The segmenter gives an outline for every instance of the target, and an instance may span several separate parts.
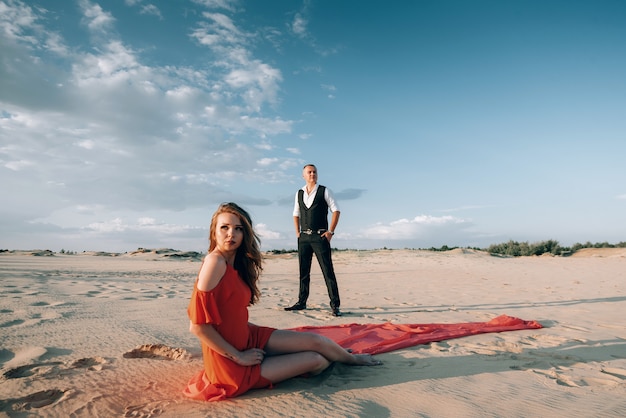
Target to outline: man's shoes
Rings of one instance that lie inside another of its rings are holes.
[[[339,308],[337,307],[333,308],[332,309],[332,315],[336,317],[338,317],[342,316],[342,314]]]
[[[294,306],[286,307],[283,309],[286,311],[297,311],[306,309],[306,304],[303,304],[299,302],[293,305]]]

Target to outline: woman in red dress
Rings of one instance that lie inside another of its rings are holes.
[[[352,354],[328,338],[315,334],[258,326],[248,322],[248,305],[258,302],[260,294],[257,284],[262,268],[262,258],[259,246],[260,241],[253,229],[251,218],[245,210],[233,203],[221,204],[213,216],[210,229],[210,246],[199,272],[188,309],[190,321],[190,331],[200,339],[203,353],[204,369],[192,378],[184,392],[186,396],[194,399],[214,401],[243,394],[250,389],[268,387],[275,383],[304,374],[319,374],[333,362],[339,362],[356,365],[377,365],[382,364],[367,354]]]

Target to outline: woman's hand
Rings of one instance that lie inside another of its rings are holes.
[[[256,348],[251,348],[253,349],[246,350],[240,353],[237,360],[237,363],[243,366],[250,366],[254,365],[261,364],[265,357],[265,353],[263,350]]]

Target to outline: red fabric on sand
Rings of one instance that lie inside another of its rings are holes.
[[[326,336],[335,341],[344,348],[350,348],[355,353],[379,354],[420,344],[483,333],[542,328],[540,323],[502,315],[487,322],[448,324],[348,324],[328,326],[305,326],[291,329],[297,331],[306,331]],[[228,266],[226,272],[216,287],[210,291],[206,292],[199,290],[196,282],[188,308],[189,319],[195,324],[211,324],[220,334],[227,341],[238,350],[243,351],[252,348],[264,348],[275,328],[257,326],[248,322],[248,306],[251,294],[249,289],[234,268]],[[246,367],[238,364],[214,351],[207,345],[202,342],[204,368],[192,377],[183,391],[185,396],[196,400],[216,401],[240,395],[250,389],[271,386],[271,382],[260,375],[260,365]]]
[[[356,354],[366,353],[373,354],[379,354],[416,345],[473,335],[487,333],[542,328],[541,324],[535,321],[527,321],[505,315],[501,315],[487,322],[478,322],[447,324],[438,323],[430,324],[394,324],[390,323],[376,324],[346,324],[326,326],[304,326],[295,328],[291,330],[310,332],[326,336],[345,348],[350,348]]]

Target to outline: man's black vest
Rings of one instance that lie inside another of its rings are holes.
[[[327,217],[328,213],[328,205],[324,197],[325,193],[325,186],[319,185],[312,204],[308,209],[306,206],[303,199],[304,195],[304,190],[300,189],[298,193],[298,200],[300,212],[300,229],[305,230],[310,229],[314,231],[322,229],[328,230],[328,221]]]

